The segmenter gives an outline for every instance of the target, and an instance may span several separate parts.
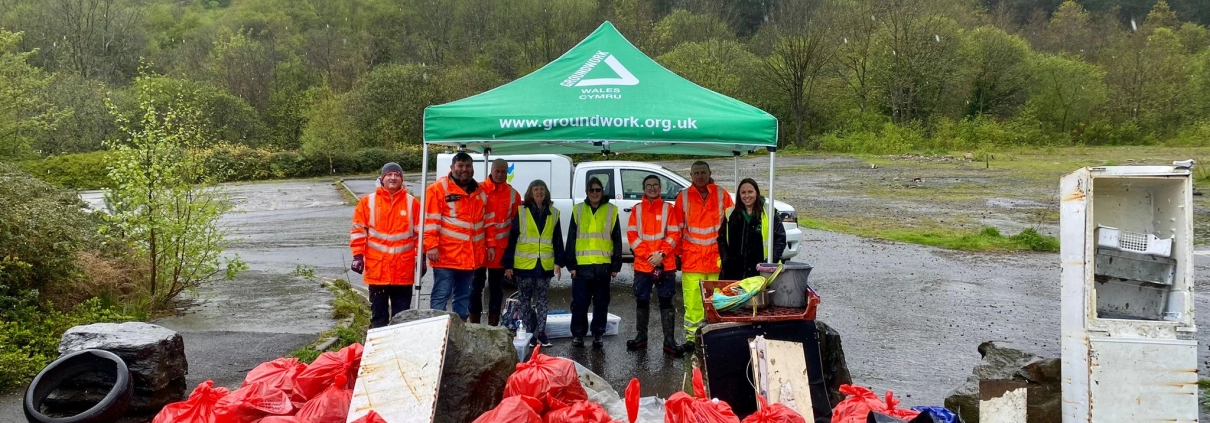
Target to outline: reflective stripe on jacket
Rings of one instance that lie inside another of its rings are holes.
[[[635,258],[633,266],[636,272],[650,272],[655,269],[647,260],[656,252],[662,252],[664,256],[662,264],[665,271],[675,271],[676,266],[673,254],[681,238],[679,214],[672,211],[670,205],[659,198],[651,199],[644,197],[632,210],[626,230],[627,238]]]
[[[617,220],[617,207],[612,204],[606,203],[602,205],[594,212],[587,204],[581,203],[574,206],[572,218],[578,229],[575,247],[576,263],[580,265],[603,264],[610,264],[614,250],[614,246],[611,237],[614,225]]]
[[[677,197],[677,208],[680,214],[682,233],[682,245],[679,253],[682,261],[682,272],[715,273],[719,271],[719,255],[717,245],[718,230],[725,218],[726,209],[734,205],[734,201],[725,190],[714,184],[708,184],[707,188],[708,194],[704,197],[700,195],[696,187],[691,186],[681,191]]]
[[[479,185],[472,181],[471,193],[467,193],[447,176],[439,179],[426,189],[426,198],[424,222],[424,248],[426,252],[436,250],[438,254],[438,260],[428,263],[432,268],[445,268],[461,270],[472,270],[483,266],[486,261],[486,248],[496,245],[493,239],[488,239],[486,235],[485,211],[486,195],[482,190],[476,189]]]
[[[376,192],[360,199],[355,209],[353,219],[353,227],[350,232],[350,245],[353,255],[362,255],[365,262],[363,277],[365,283],[371,285],[410,285],[414,283],[415,260],[417,252],[416,245],[420,223],[420,204],[418,200],[403,189],[392,195],[385,187],[379,187]]]
[[[488,247],[495,250],[495,261],[488,261],[485,266],[489,268],[502,268],[501,262],[507,242],[512,221],[518,207],[521,203],[522,199],[518,192],[508,183],[496,184],[489,179],[480,183],[480,189],[486,194],[486,208],[485,221],[487,225],[487,236],[494,240],[495,247]]]
[[[540,260],[543,270],[553,270],[555,265],[554,233],[559,230],[556,224],[560,215],[557,209],[546,214],[545,222],[540,232],[538,226],[528,208],[522,206],[517,209],[519,226],[518,230],[519,236],[515,250],[513,268],[523,270],[531,270],[536,268]]]

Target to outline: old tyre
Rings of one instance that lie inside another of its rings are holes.
[[[121,358],[110,352],[97,349],[90,349],[62,356],[43,369],[35,378],[26,391],[23,402],[23,407],[27,420],[31,423],[91,423],[114,422],[125,414],[131,398],[132,381],[128,368]],[[94,372],[112,374],[115,381],[114,385],[99,403],[79,414],[67,417],[52,417],[44,415],[41,410],[43,404],[51,393],[68,382],[82,375]]]

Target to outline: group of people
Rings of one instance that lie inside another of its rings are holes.
[[[546,182],[533,180],[521,195],[507,183],[507,161],[496,159],[485,181],[475,182],[471,155],[459,153],[454,156],[449,173],[426,188],[424,206],[403,187],[402,168],[393,162],[383,166],[376,191],[360,200],[354,212],[350,243],[354,257],[351,269],[361,274],[369,289],[372,328],[388,325],[390,317],[410,307],[418,247],[423,250],[421,276],[432,266],[434,283],[429,306],[433,309],[450,309],[469,323],[481,323],[483,289],[488,290],[487,325],[500,324],[505,278],[516,282],[524,325],[535,334],[531,344],[551,345],[545,331],[551,277],[560,278],[563,268],[572,276],[572,345],[582,347],[591,332],[593,347],[602,348],[610,299],[610,284],[621,269],[623,235],[634,256],[633,291],[637,308],[636,337],[625,342],[629,350],[641,350],[647,348],[651,293],[654,289],[659,305],[664,352],[678,356],[695,349],[695,334],[705,319],[700,280],[733,280],[757,275],[756,265],[767,261],[765,245],[772,236],[774,257],[780,258],[786,244],[785,232],[776,211],[769,217],[755,180],[742,179],[734,197],[713,183],[708,163],[700,161],[691,165],[691,187],[679,193],[674,206],[663,200],[661,178],[651,174],[643,182],[643,198],[631,211],[626,226],[619,225],[619,208],[608,201],[602,181],[594,177],[586,182],[585,200],[572,208],[566,240],[562,237],[560,212],[554,206]],[[685,343],[675,341],[676,312],[672,301],[676,292],[678,260],[684,304],[683,326]],[[417,246],[420,230],[424,233],[422,246]]]

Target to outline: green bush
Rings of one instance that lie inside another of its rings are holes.
[[[845,153],[862,154],[899,154],[909,152],[916,148],[924,148],[925,141],[923,131],[915,128],[899,126],[887,121],[878,131],[858,131],[845,134],[835,133],[826,134],[821,137],[820,145],[822,150]]]
[[[75,262],[77,254],[88,249],[98,248],[100,239],[98,235],[99,221],[91,215],[83,211],[84,203],[73,193],[51,185],[17,169],[12,164],[0,163],[0,260],[0,296],[27,290],[39,290],[49,283],[73,278],[81,273]]]
[[[8,295],[0,294],[0,302],[4,306],[0,315],[0,393],[25,385],[42,369],[58,356],[57,349],[60,338],[66,330],[78,325],[106,322],[120,322],[134,320],[133,316],[121,312],[115,307],[103,305],[99,299],[91,299],[67,312],[56,311],[50,304],[38,303],[36,292],[31,290]]]
[[[108,176],[109,157],[106,150],[86,153],[70,154],[53,156],[42,159],[25,161],[20,164],[20,168],[42,180],[61,187],[84,190],[107,188],[112,187],[113,183]]]

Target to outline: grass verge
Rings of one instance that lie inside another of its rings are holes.
[[[351,344],[363,342],[370,323],[370,312],[368,300],[353,288],[347,281],[339,279],[324,283],[328,289],[336,295],[332,301],[333,309],[332,317],[343,321],[335,327],[320,334],[316,342],[310,345],[291,352],[288,356],[297,358],[302,362],[310,363],[325,351],[337,351]]]
[[[975,232],[944,228],[897,229],[880,229],[871,225],[855,226],[842,223],[810,219],[800,219],[800,225],[808,228],[853,234],[861,236],[926,245],[942,248],[969,251],[984,251],[1007,252],[1026,251],[1057,252],[1060,244],[1056,238],[1040,234],[1032,228],[1026,229],[1015,235],[1005,237],[995,227],[984,227]]]
[[[1206,378],[1200,378],[1198,382],[1199,392],[1199,405],[1204,408],[1210,407],[1210,379]]]

